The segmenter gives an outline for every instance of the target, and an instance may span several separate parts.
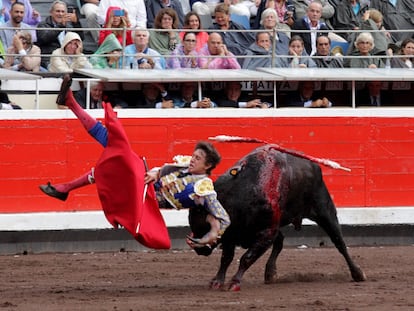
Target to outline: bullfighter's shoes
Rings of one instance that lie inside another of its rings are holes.
[[[67,198],[69,193],[67,192],[61,192],[57,190],[56,189],[55,187],[50,184],[50,182],[48,182],[47,185],[41,185],[39,186],[40,190],[49,196],[56,198],[60,200],[65,201]]]
[[[70,74],[65,74],[63,77],[63,79],[58,96],[56,102],[56,104],[61,105],[65,105],[65,101],[67,93],[71,86],[72,82],[72,78]]]

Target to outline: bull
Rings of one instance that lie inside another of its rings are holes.
[[[221,238],[222,255],[219,270],[210,283],[210,288],[219,289],[224,287],[226,272],[233,259],[236,245],[248,250],[241,257],[238,270],[231,280],[229,286],[229,290],[236,291],[240,290],[242,278],[245,272],[272,246],[271,252],[265,266],[264,280],[265,284],[274,282],[276,277],[276,260],[282,250],[284,237],[279,228],[292,224],[299,230],[303,219],[307,218],[318,224],[328,235],[335,246],[345,259],[350,271],[353,280],[358,282],[366,280],[365,273],[356,265],[349,254],[341,232],[334,203],[323,180],[321,169],[319,165],[305,158],[279,151],[272,145],[268,144],[257,148],[240,160],[216,180],[215,187],[219,199],[231,218],[231,224]],[[189,216],[190,227],[195,238],[201,237],[210,229],[205,220],[205,212],[202,208],[190,209]],[[196,248],[195,251],[200,255],[210,255],[215,246],[210,247]]]

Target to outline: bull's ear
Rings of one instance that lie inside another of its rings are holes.
[[[230,175],[235,176],[237,176],[240,171],[241,171],[242,167],[240,166],[236,166],[232,167],[229,171]]]

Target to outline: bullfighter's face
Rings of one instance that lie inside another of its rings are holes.
[[[210,167],[211,166],[206,164],[206,154],[203,150],[199,149],[196,149],[193,154],[190,163],[188,170],[191,174],[205,174],[206,172]]]

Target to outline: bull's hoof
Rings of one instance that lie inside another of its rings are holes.
[[[215,290],[219,290],[223,288],[224,283],[223,282],[216,279],[212,279],[209,286],[211,290],[212,289]]]
[[[352,277],[355,282],[362,282],[367,280],[365,273],[358,267],[351,272]]]
[[[277,274],[276,270],[272,269],[269,271],[267,271],[265,272],[264,281],[265,284],[270,284],[274,283],[277,278]]]
[[[241,290],[241,283],[236,281],[232,281],[229,286],[229,291],[237,292]]]

